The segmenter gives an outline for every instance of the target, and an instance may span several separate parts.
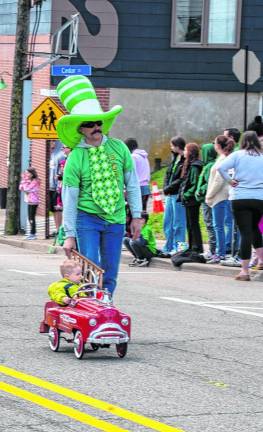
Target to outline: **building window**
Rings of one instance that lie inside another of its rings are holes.
[[[171,47],[184,47],[215,48],[219,47],[228,48],[235,48],[239,47],[241,16],[241,12],[242,0],[173,0],[172,25]]]

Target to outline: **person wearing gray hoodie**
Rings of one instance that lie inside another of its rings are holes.
[[[150,166],[148,158],[148,154],[144,149],[139,149],[137,141],[133,138],[127,138],[125,142],[131,153],[134,162],[135,168],[139,181],[141,191],[143,212],[147,210],[147,204],[150,194],[150,185],[149,187],[150,179]]]

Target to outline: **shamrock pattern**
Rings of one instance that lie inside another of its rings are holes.
[[[96,204],[104,210],[108,214],[113,214],[120,196],[120,192],[115,174],[109,161],[104,145],[100,145],[99,147],[93,147],[88,150],[89,162],[91,174],[92,184],[92,196]]]

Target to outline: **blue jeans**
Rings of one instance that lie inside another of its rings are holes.
[[[233,218],[230,204],[230,200],[223,200],[217,204],[212,208],[213,222],[214,227],[216,235],[216,254],[220,256],[225,257],[226,253],[231,251],[232,232],[232,228]]]
[[[186,232],[186,218],[185,207],[182,206],[181,202],[177,202],[178,195],[171,195],[166,197],[164,218],[163,227],[165,234],[166,242],[163,248],[163,252],[169,252],[177,250],[177,242],[185,242]]]
[[[214,228],[213,223],[212,210],[205,202],[201,204],[201,208],[202,208],[204,222],[206,226],[207,233],[208,233],[209,248],[210,252],[214,255],[216,251],[216,237]]]
[[[103,287],[108,289],[113,295],[117,281],[117,277],[121,254],[121,251],[125,225],[123,224],[112,224],[94,215],[82,211],[78,211],[76,224],[77,230],[77,240],[80,253],[85,256],[96,264],[103,268],[105,272],[103,276]]]

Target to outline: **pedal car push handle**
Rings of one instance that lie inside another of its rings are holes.
[[[92,277],[94,282],[92,283],[96,284],[97,287],[98,284],[98,279],[99,279],[98,277],[92,269],[88,268],[87,270],[87,274],[90,273],[91,273]]]
[[[78,292],[84,291],[85,289],[85,291],[89,289],[90,287],[90,290],[94,290],[94,288],[97,288],[97,284],[95,283],[86,283],[84,284],[83,284],[79,287]]]

